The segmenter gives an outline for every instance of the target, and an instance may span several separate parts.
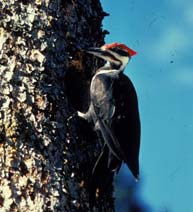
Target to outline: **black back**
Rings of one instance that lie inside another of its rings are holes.
[[[124,160],[127,164],[135,177],[137,177],[139,173],[139,160],[138,162],[140,143],[140,122],[137,97],[135,89],[130,79],[125,75],[121,74],[119,79],[114,81],[114,85],[113,94],[115,102],[115,112],[112,123],[111,128],[121,147],[124,154]]]

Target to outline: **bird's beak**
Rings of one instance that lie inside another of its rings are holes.
[[[98,57],[106,61],[112,62],[116,64],[120,64],[120,61],[116,59],[112,53],[110,51],[103,49],[95,47],[91,47],[93,48],[84,49],[84,51],[88,53]]]
[[[93,47],[92,48],[84,49],[84,51],[88,53],[103,59],[105,59],[105,56],[104,58],[105,54],[104,50],[100,49],[102,48]]]

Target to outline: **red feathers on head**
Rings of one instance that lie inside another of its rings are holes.
[[[137,54],[137,52],[131,49],[124,44],[120,43],[116,43],[118,42],[115,43],[107,44],[103,46],[102,47],[102,48],[107,49],[116,48],[117,47],[126,51],[131,56],[135,56],[133,55]]]

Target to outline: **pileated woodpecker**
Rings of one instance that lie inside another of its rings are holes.
[[[125,45],[120,43],[114,43],[105,45],[100,48],[90,48],[84,51],[90,54],[94,55],[105,60],[106,64],[102,67],[98,69],[92,79],[90,89],[90,98],[91,100],[89,110],[85,113],[78,112],[78,116],[83,118],[90,122],[93,121],[95,125],[95,129],[98,129],[101,133],[104,140],[104,146],[94,167],[92,173],[91,195],[95,196],[97,191],[102,192],[115,171],[119,171],[122,161],[126,163],[135,178],[138,179],[139,171],[139,163],[138,159],[139,155],[140,139],[140,122],[137,97],[135,89],[131,81],[123,72],[131,57],[137,53]]]

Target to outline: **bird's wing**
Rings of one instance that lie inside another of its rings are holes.
[[[120,148],[122,151],[123,158],[122,158],[129,168],[135,177],[138,178],[139,172],[139,164],[138,157],[139,159],[140,139],[140,120],[138,108],[138,104],[136,92],[134,87],[130,79],[126,75],[122,74],[119,79],[114,82],[113,96],[115,100],[116,109],[111,126],[112,131],[119,142]]]
[[[94,110],[98,119],[99,127],[105,142],[109,148],[113,155],[117,157],[117,159],[122,160],[127,164],[133,175],[137,178],[139,174],[139,164],[138,157],[139,159],[140,137],[140,123],[138,107],[137,97],[135,89],[132,83],[129,78],[122,74],[119,79],[115,80],[110,78],[105,79],[99,75],[96,79],[94,86],[99,86],[94,89],[96,92],[91,95],[93,99],[92,101],[94,104]]]
[[[133,174],[137,179],[139,172],[139,164],[138,157],[139,159],[140,136],[140,123],[138,107],[137,97],[135,89],[132,83],[128,77],[122,74],[118,80],[107,77],[105,80],[104,76],[97,75],[94,80],[91,84],[91,94],[94,110],[96,114],[100,130],[102,134],[104,140],[107,145],[112,153],[117,159],[122,160],[127,164]]]

